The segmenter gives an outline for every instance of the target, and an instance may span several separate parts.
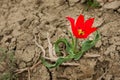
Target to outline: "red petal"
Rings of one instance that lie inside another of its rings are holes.
[[[85,23],[85,28],[91,28],[93,24],[94,20],[94,18],[92,18],[88,19]]]
[[[65,17],[70,21],[72,28],[74,25],[75,20],[74,19],[70,17]]]
[[[98,29],[94,27],[94,28],[89,29],[89,31],[85,32],[84,38],[86,38],[92,33]]]
[[[98,29],[96,27],[92,27],[94,28],[91,28],[90,33],[92,33]]]
[[[77,18],[76,25],[77,29],[84,29],[84,17],[85,16],[81,15]]]
[[[74,26],[75,20],[74,19],[70,17],[65,17],[70,21],[72,30],[74,36],[77,37],[78,33],[75,25]]]

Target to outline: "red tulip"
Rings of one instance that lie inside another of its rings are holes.
[[[94,23],[94,18],[91,18],[85,21],[84,22],[84,17],[85,16],[81,15],[77,18],[76,23],[74,19],[70,17],[65,17],[70,21],[71,25],[72,31],[75,37],[78,38],[86,38],[92,33],[98,29],[94,27],[92,27],[93,21]]]

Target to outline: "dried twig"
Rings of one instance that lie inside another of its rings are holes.
[[[19,69],[18,68],[15,72],[17,73],[15,74],[19,74],[23,72],[28,70],[28,67],[25,68]]]
[[[41,61],[38,62],[31,67],[21,68],[23,69],[18,69],[15,71],[17,75],[18,74],[19,74],[23,72],[28,71],[28,69],[31,71],[35,69],[35,67],[36,67],[41,64]]]
[[[40,48],[41,48],[41,49],[43,53],[43,57],[45,57],[45,51],[43,47],[37,43],[36,37],[35,35],[35,40],[34,41],[36,45]]]
[[[84,57],[89,58],[101,57],[100,56],[99,54],[87,54],[85,55],[84,56]]]
[[[96,80],[100,80],[107,74],[108,70],[106,70],[105,73],[104,73]]]
[[[50,41],[49,33],[47,33],[48,46],[49,50],[49,57],[54,58],[53,53],[53,49],[52,45]]]
[[[31,80],[30,76],[31,76],[30,72],[30,68],[28,68],[28,80]]]

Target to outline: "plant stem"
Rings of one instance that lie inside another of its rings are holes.
[[[77,47],[78,39],[76,37],[74,40],[74,53],[78,52],[77,51]]]

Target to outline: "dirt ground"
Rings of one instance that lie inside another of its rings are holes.
[[[107,2],[101,3],[102,7],[98,8],[89,8],[88,11],[84,9],[86,9],[86,5],[82,4],[83,3],[79,0],[0,0],[0,47],[3,51],[0,52],[0,58],[2,59],[0,63],[0,80],[120,80],[120,4],[120,0],[115,0],[119,2],[115,2],[114,0]],[[39,58],[42,53],[41,49],[37,46],[36,45],[34,41],[36,35],[37,42],[43,46],[47,53],[48,52],[47,31],[50,35],[50,39],[53,44],[58,38],[63,37],[67,37],[67,30],[70,29],[70,24],[66,18],[64,17],[69,16],[70,16],[76,19],[79,14],[81,14],[85,15],[86,20],[87,19],[91,17],[95,17],[95,21],[94,26],[97,26],[101,35],[101,38],[95,46],[83,55],[83,57],[79,60],[74,62],[81,64],[78,66],[61,66],[57,68],[49,69],[48,69],[42,64],[41,63],[31,71],[27,70],[18,74],[17,73],[17,78],[14,78],[15,73],[14,72],[15,70],[20,69],[25,69],[26,67],[30,67],[34,65],[41,60]],[[8,78],[3,79],[3,75],[9,77],[13,77],[10,79],[6,79]]]

